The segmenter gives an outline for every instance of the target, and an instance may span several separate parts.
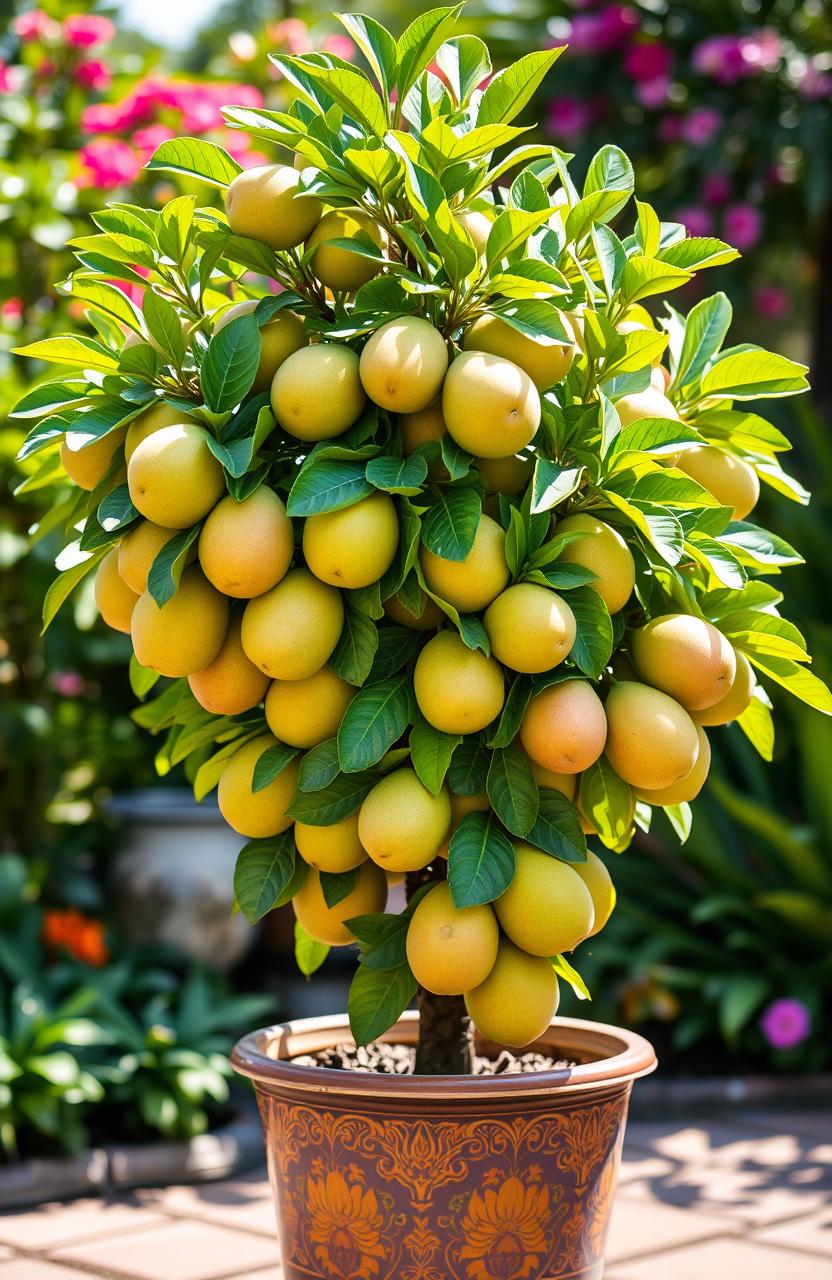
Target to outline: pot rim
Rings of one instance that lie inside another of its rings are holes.
[[[555,1018],[546,1033],[531,1048],[544,1052],[555,1049],[563,1056],[579,1059],[575,1067],[522,1074],[492,1076],[416,1075],[402,1076],[301,1065],[291,1060],[295,1056],[312,1053],[346,1041],[353,1042],[346,1014],[295,1020],[258,1030],[239,1039],[230,1058],[236,1071],[270,1093],[285,1086],[294,1090],[355,1096],[385,1096],[403,1100],[424,1097],[439,1099],[527,1096],[553,1093],[570,1094],[635,1080],[654,1071],[658,1063],[652,1045],[640,1035],[626,1029],[581,1019]],[[418,1012],[408,1011],[378,1040],[415,1044],[418,1031]]]

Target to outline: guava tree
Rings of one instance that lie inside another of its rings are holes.
[[[732,306],[718,293],[683,314],[659,298],[736,253],[720,240],[691,238],[633,197],[633,166],[616,146],[603,147],[580,178],[559,149],[526,141],[517,119],[562,50],[535,51],[495,76],[481,39],[452,35],[458,7],[423,13],[397,41],[370,17],[340,18],[366,59],[367,73],[327,53],[274,59],[298,95],[285,113],[228,107],[227,120],[275,149],[276,164],[243,172],[221,148],[189,138],[163,143],[150,164],[225,188],[226,217],[182,195],[159,211],[113,204],[75,245],[79,266],[66,286],[94,328],[32,344],[24,354],[71,367],[65,379],[37,384],[16,410],[37,420],[24,448],[37,484],[76,482],[45,523],[69,531],[44,622],[92,569],[103,620],[132,636],[136,721],[162,738],[160,771],[183,762],[199,799],[215,789],[226,821],[248,839],[234,877],[238,904],[251,921],[292,900],[300,969],[313,973],[332,946],[358,944],[361,956],[348,1001],[355,1038],[365,1044],[387,1029],[416,994],[421,1012],[420,1072],[467,1070],[470,1018],[492,1040],[519,1048],[539,1036],[557,1008],[559,977],[583,989],[568,954],[603,927],[615,901],[609,870],[586,836],[618,854],[661,807],[683,840],[711,759],[706,728],[735,721],[766,759],[773,745],[768,683],[832,712],[797,629],[780,615],[776,576],[801,556],[751,518],[762,482],[798,502],[808,497],[777,461],[788,440],[745,402],[805,391],[804,367],[753,346],[725,347]],[[408,908],[385,913],[389,880],[407,876]],[[117,284],[145,286],[139,310]]]

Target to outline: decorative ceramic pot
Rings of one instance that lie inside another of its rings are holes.
[[[234,914],[233,873],[237,855],[244,842],[223,820],[215,802],[197,803],[188,789],[159,787],[115,795],[106,808],[121,825],[121,842],[112,864],[111,887],[119,927],[129,939],[141,943],[166,943],[212,968],[224,971],[242,957],[257,935],[241,913]]]
[[[632,1083],[655,1068],[655,1054],[647,1041],[625,1030],[580,1020],[557,1019],[534,1048],[553,1057],[576,1062],[574,1068],[523,1075],[476,1076],[397,1076],[296,1065],[291,1059],[351,1040],[346,1017],[301,1020],[250,1034],[237,1044],[232,1060],[236,1070],[255,1082],[264,1128],[286,1280],[599,1280]],[[383,1039],[415,1044],[418,1015],[406,1014]],[[496,1047],[478,1042],[485,1053]]]

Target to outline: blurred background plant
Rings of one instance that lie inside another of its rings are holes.
[[[126,641],[98,624],[90,588],[39,639],[41,602],[54,573],[55,549],[47,533],[22,568],[27,528],[60,501],[60,479],[42,485],[14,460],[27,423],[6,417],[27,376],[10,348],[78,325],[59,286],[70,268],[66,241],[90,232],[89,215],[110,200],[156,203],[172,194],[170,181],[141,167],[159,141],[186,134],[211,137],[247,166],[263,161],[259,143],[224,128],[219,106],[232,102],[280,110],[291,91],[276,75],[267,55],[321,48],[350,59],[356,51],[324,4],[241,0],[202,4],[192,35],[177,27],[161,45],[132,29],[115,7],[99,8],[88,0],[44,0],[40,6],[0,5],[0,481],[4,491],[26,485],[27,505],[4,500],[0,514],[0,798],[3,856],[26,910],[3,918],[22,933],[0,952],[0,1136],[6,1152],[39,1150],[86,1141],[117,1098],[119,1114],[137,1116],[135,1133],[187,1134],[221,1116],[227,1033],[264,1015],[253,1006],[232,1006],[219,1022],[200,1023],[200,1008],[219,1009],[224,980],[205,976],[157,949],[123,948],[99,922],[108,918],[107,872],[116,837],[100,808],[113,791],[156,784],[152,741],[130,719],[135,703],[126,678]],[[697,233],[722,235],[744,251],[740,262],[718,269],[710,283],[731,293],[743,335],[812,359],[815,396],[782,410],[798,449],[794,469],[814,492],[812,507],[778,503],[778,528],[810,561],[791,578],[795,621],[807,631],[822,677],[832,676],[832,634],[827,623],[828,533],[832,516],[832,330],[825,321],[832,307],[832,12],[818,0],[624,0],[521,0],[510,9],[491,0],[469,0],[463,28],[486,37],[502,63],[537,44],[571,42],[535,112],[542,134],[575,154],[577,171],[611,137],[637,161],[639,193]],[[832,1009],[832,796],[825,776],[832,731],[821,717],[782,702],[774,765],[761,767],[738,730],[722,734],[714,780],[704,794],[686,847],[661,826],[611,868],[619,886],[619,909],[590,958],[594,1003],[578,1012],[648,1027],[684,1067],[721,1071],[726,1048],[736,1069],[813,1070],[829,1065],[828,1019]],[[291,925],[277,919],[237,983],[282,984],[281,965],[291,971]],[[397,29],[423,7],[412,1],[373,0],[362,7]],[[142,0],[141,30],[169,30],[163,0]],[[293,980],[294,1006],[285,997],[281,1013],[303,1013],[307,987]],[[163,782],[183,783],[177,768]]]

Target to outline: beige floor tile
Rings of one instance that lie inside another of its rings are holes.
[[[832,1256],[832,1205],[819,1213],[768,1227],[756,1233],[754,1239],[761,1242]]]
[[[277,1268],[271,1268],[254,1273],[245,1273],[230,1278],[230,1280],[282,1280],[283,1272],[279,1265]]]
[[[208,1280],[240,1271],[244,1274],[275,1265],[278,1253],[277,1242],[199,1222],[181,1221],[150,1231],[120,1235],[116,1237],[67,1247],[57,1252],[55,1256],[70,1264],[74,1261],[104,1270],[108,1269],[141,1280]]]
[[[276,1237],[276,1223],[274,1205],[268,1181],[259,1177],[255,1179],[239,1179],[227,1182],[194,1186],[180,1186],[156,1190],[149,1190],[142,1193],[143,1202],[153,1211],[185,1217],[193,1217],[223,1225],[228,1225]]]
[[[827,1260],[745,1242],[718,1240],[662,1254],[654,1258],[618,1265],[614,1273],[604,1280],[829,1280],[829,1265]]]
[[[17,1258],[0,1264],[0,1279],[5,1280],[82,1280],[83,1276],[89,1280],[89,1272],[77,1270],[65,1265],[54,1264],[46,1260]]]
[[[646,1256],[656,1251],[732,1233],[738,1229],[738,1225],[728,1220],[705,1214],[695,1213],[647,1201],[626,1198],[622,1196],[615,1201],[606,1255],[610,1261],[620,1263],[622,1259]]]
[[[54,1203],[26,1212],[14,1212],[0,1215],[0,1241],[23,1249],[44,1250],[88,1238],[157,1225],[164,1221],[146,1209],[137,1201],[130,1198],[114,1201],[92,1199],[75,1201],[68,1204]]]

